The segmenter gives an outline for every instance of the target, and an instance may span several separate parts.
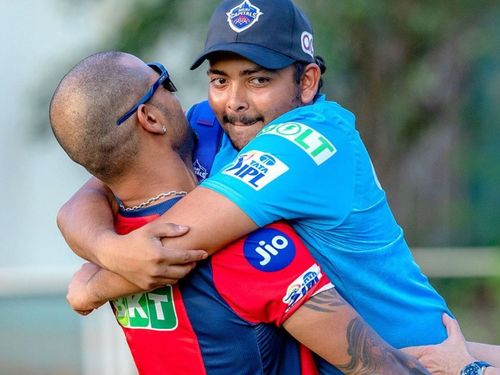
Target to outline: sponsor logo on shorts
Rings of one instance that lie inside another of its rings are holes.
[[[289,123],[273,124],[264,127],[258,136],[267,135],[277,135],[290,141],[296,145],[309,155],[316,164],[320,165],[330,158],[336,153],[336,149],[332,143],[324,136],[322,134],[306,125],[295,122],[287,122]]]
[[[288,266],[294,259],[296,251],[293,241],[283,232],[272,228],[261,228],[248,236],[245,241],[244,246],[244,255],[248,262],[255,268],[264,272],[272,272],[281,270]]]
[[[306,271],[293,282],[288,286],[286,295],[285,295],[282,300],[288,306],[286,310],[287,311],[291,308],[301,299],[319,282],[322,277],[321,268],[316,264],[314,264]]]
[[[241,3],[226,13],[227,17],[227,21],[232,30],[238,33],[248,29],[256,23],[261,15],[263,14],[258,7],[254,6],[249,0],[246,0]]]
[[[258,191],[280,176],[288,170],[288,166],[273,155],[259,151],[250,151],[238,156],[237,160],[229,165],[223,172],[223,174],[235,177],[254,189]]]
[[[119,298],[111,302],[113,303],[116,319],[122,327],[137,329],[164,330],[172,330],[177,329],[178,321],[173,300],[173,293],[171,285],[147,293],[137,294]]]

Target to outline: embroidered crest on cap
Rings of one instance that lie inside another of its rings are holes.
[[[313,36],[312,34],[306,31],[304,31],[301,36],[301,42],[302,50],[309,55],[314,58]]]
[[[228,23],[232,30],[238,33],[243,31],[249,28],[256,23],[261,15],[263,14],[258,7],[254,6],[249,0],[245,0],[240,4],[230,10],[230,11],[226,13],[228,18],[227,19]]]

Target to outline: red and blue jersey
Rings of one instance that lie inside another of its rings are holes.
[[[309,375],[318,373],[312,353],[298,343],[279,327],[291,314],[313,295],[332,286],[300,239],[286,223],[278,222],[267,226],[237,241],[208,259],[198,264],[194,271],[174,286],[168,286],[148,292],[116,299],[112,303],[117,320],[122,327],[140,375],[175,374],[218,374],[296,374]],[[116,218],[115,225],[118,233],[125,234],[156,218],[171,207],[179,199],[174,199],[132,213],[120,212]]]

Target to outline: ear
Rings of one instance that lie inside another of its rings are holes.
[[[140,124],[145,131],[156,134],[165,134],[166,129],[164,125],[160,123],[160,114],[157,108],[146,104],[141,104],[137,110],[138,123]]]
[[[318,91],[319,83],[321,76],[321,72],[319,67],[316,63],[311,63],[306,66],[303,74],[300,81],[301,93],[300,97],[303,104],[308,104],[312,102]]]

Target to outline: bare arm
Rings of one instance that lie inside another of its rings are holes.
[[[121,275],[143,289],[152,289],[159,286],[175,282],[187,274],[194,266],[193,262],[206,258],[206,252],[201,250],[190,250],[193,236],[191,235],[180,241],[175,242],[167,249],[162,246],[160,236],[170,237],[181,236],[187,232],[189,228],[172,224],[167,221],[171,216],[145,226],[128,235],[122,236],[116,234],[113,227],[113,205],[116,211],[116,203],[109,189],[98,179],[92,178],[60,209],[58,216],[58,225],[65,239],[74,252],[83,258],[104,268]],[[194,209],[188,211],[196,218],[197,214],[193,211],[200,205],[195,205]],[[188,225],[191,221],[185,220]]]
[[[82,315],[87,315],[107,302],[122,296],[138,293],[144,291],[119,275],[104,269],[92,263],[85,263],[74,275],[69,285],[66,298],[72,309]]]
[[[443,316],[443,322],[447,330],[448,338],[440,344],[434,345],[413,347],[403,349],[405,352],[417,357],[422,364],[434,374],[447,375],[457,375],[468,364],[478,360],[482,360],[488,362],[492,365],[497,367],[487,367],[484,374],[489,375],[496,375],[500,374],[500,367],[496,366],[499,360],[498,353],[499,347],[491,345],[472,343],[466,343],[457,321],[445,314]]]
[[[480,343],[472,342],[467,342],[467,348],[473,357],[483,361],[485,361],[496,367],[500,368],[500,345],[492,345]]]
[[[419,363],[416,359],[393,348],[380,338],[362,319],[355,311],[338,293],[334,287],[314,296],[294,313],[284,324],[284,328],[299,341],[312,350],[346,374],[382,374],[386,375],[419,374],[430,374]]]
[[[99,240],[102,239],[107,232],[114,232],[113,225],[113,208],[114,200],[111,191],[98,179],[93,177],[86,182],[60,209],[57,218],[57,224],[65,240],[74,252],[82,258],[91,262],[102,266],[101,258],[102,252],[95,250],[99,248]]]

